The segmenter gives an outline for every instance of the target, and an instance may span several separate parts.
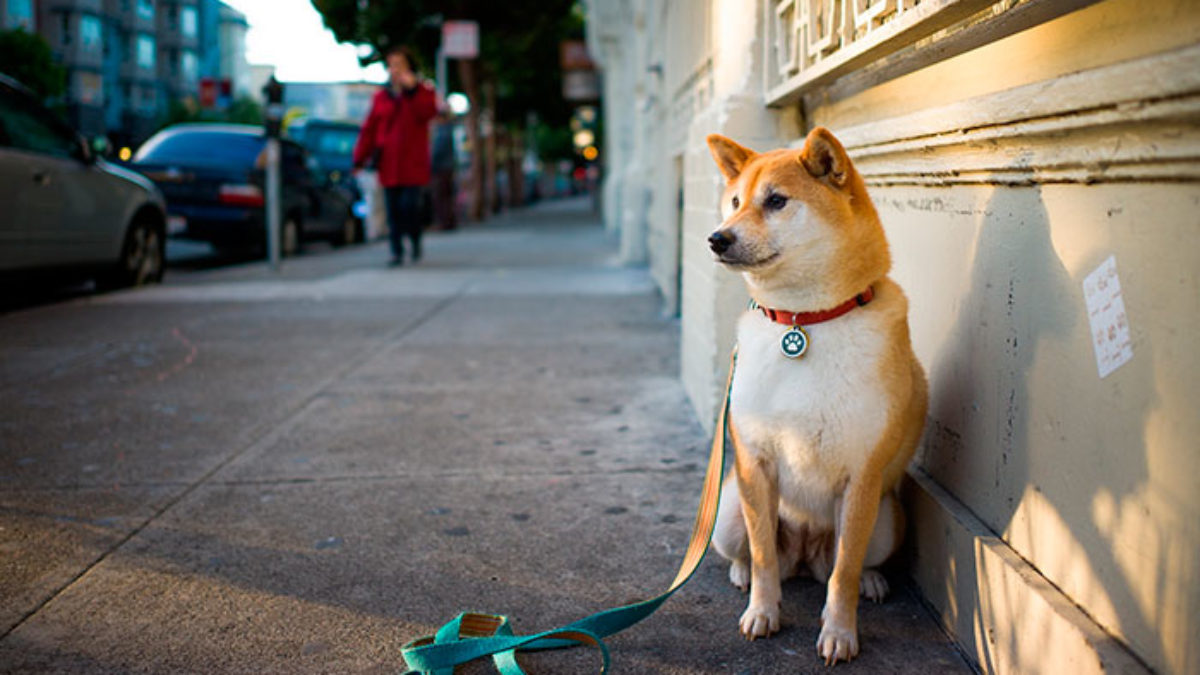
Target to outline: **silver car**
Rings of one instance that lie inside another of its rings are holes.
[[[0,273],[52,269],[85,270],[104,286],[137,285],[161,281],[165,257],[165,205],[160,191],[145,177],[109,163],[97,156],[78,134],[38,102],[29,91],[10,78],[0,75]]]

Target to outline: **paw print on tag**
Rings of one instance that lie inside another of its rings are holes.
[[[783,335],[780,344],[781,350],[784,356],[788,358],[798,358],[804,354],[808,347],[809,341],[808,337],[804,330],[798,326],[794,326]]]

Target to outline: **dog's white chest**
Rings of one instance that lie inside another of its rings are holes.
[[[886,425],[887,404],[878,384],[880,359],[886,347],[881,332],[864,313],[805,328],[811,343],[802,358],[790,359],[781,352],[780,341],[789,328],[772,322],[756,312],[743,315],[738,330],[739,349],[731,402],[731,416],[739,434],[751,452],[772,458],[780,469],[781,497],[803,511],[824,511],[849,475],[862,465],[876,445]]]

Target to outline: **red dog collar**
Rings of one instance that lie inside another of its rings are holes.
[[[788,326],[804,326],[828,321],[841,316],[860,306],[868,304],[874,297],[873,288],[868,287],[864,292],[831,309],[815,312],[791,312],[763,307],[754,302],[753,306],[761,310],[765,316],[774,322]]]

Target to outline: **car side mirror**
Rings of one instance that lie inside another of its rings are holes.
[[[111,153],[112,149],[110,142],[106,136],[96,136],[91,139],[90,146],[91,151],[94,156],[99,157],[107,156]]]

